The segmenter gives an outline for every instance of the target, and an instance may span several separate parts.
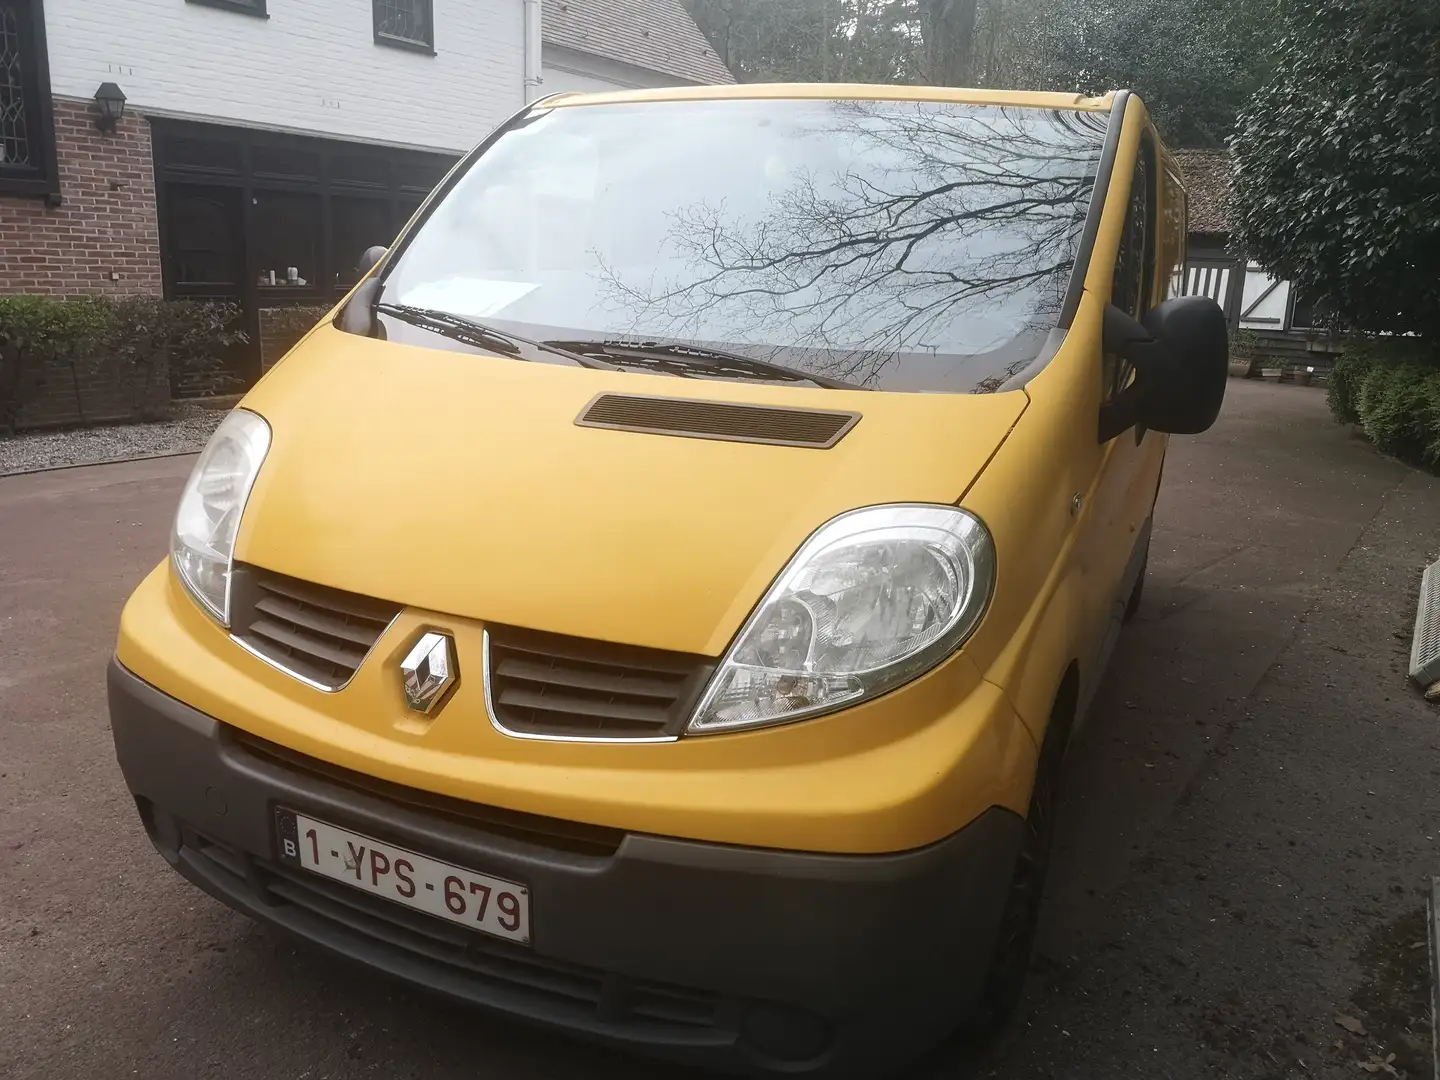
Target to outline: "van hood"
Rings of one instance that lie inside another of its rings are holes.
[[[270,422],[273,443],[249,501],[237,546],[237,560],[299,578],[448,615],[601,640],[718,656],[802,541],[829,519],[850,509],[891,502],[956,503],[984,467],[1027,406],[1023,391],[984,396],[833,391],[563,367],[358,338],[324,324],[266,376],[242,403]],[[577,426],[576,419],[601,392],[769,406],[854,411],[862,417],[831,449],[817,449],[700,439]]]

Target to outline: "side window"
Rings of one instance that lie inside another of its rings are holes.
[[[1157,235],[1154,147],[1148,135],[1142,144],[1133,179],[1127,216],[1116,263],[1111,303],[1138,319],[1154,304]],[[1105,355],[1103,376],[1106,399],[1113,398],[1130,382],[1131,370],[1118,357]]]

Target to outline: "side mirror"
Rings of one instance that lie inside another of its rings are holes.
[[[367,249],[361,257],[356,269],[361,276],[367,275],[386,253],[387,247],[377,245]]]
[[[379,336],[380,325],[375,315],[375,309],[382,287],[380,280],[372,277],[362,281],[335,319],[335,325],[344,332],[366,337]],[[359,275],[364,278],[386,253],[388,248],[376,245],[366,250],[359,261],[356,268]]]
[[[1105,351],[1131,362],[1136,376],[1127,388],[1101,408],[1099,438],[1103,444],[1135,426],[1172,434],[1199,434],[1212,426],[1222,406],[1228,379],[1228,325],[1224,312],[1214,300],[1202,295],[1167,300],[1147,313],[1142,323],[1112,305],[1105,311],[1103,337]]]

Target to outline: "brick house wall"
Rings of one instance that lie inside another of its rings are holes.
[[[63,203],[51,209],[42,198],[0,196],[0,293],[63,295],[96,294],[162,294],[162,285],[154,174],[149,125],[143,117],[127,112],[114,134],[104,134],[95,127],[93,112],[85,105],[57,99],[54,103],[56,149]]]
[[[128,112],[112,135],[98,131],[90,105],[56,99],[53,104],[57,162],[62,202],[53,208],[41,197],[0,196],[0,293],[60,296],[145,294],[161,296],[163,290],[150,129],[145,117]],[[38,391],[17,417],[18,429],[119,421],[162,412],[169,399],[168,375],[160,371],[142,387],[125,386],[116,363],[105,357],[83,357],[74,362],[50,361],[38,375]]]

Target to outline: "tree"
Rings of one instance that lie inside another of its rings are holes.
[[[1200,147],[1220,145],[1231,132],[1237,111],[1270,74],[1271,58],[1289,0],[686,0],[699,25],[741,81],[849,81],[1072,91],[1094,94],[1125,87],[1139,91],[1172,144]]]
[[[1293,280],[1334,318],[1357,329],[1417,333],[1433,339],[1440,335],[1440,5],[1409,0],[1301,0],[1296,26],[1280,45],[1275,74],[1244,110],[1231,145],[1234,161],[1234,227],[1240,246],[1276,277]]]
[[[1231,132],[1237,113],[1269,74],[1270,55],[1286,5],[1279,0],[1112,0],[1098,4],[1091,0],[1061,0],[1036,28],[1032,46],[1040,59],[1033,74],[1049,88],[1096,94],[1119,88],[1134,89],[1145,101],[1167,141],[1187,147],[1220,146]]]
[[[839,81],[901,83],[913,81],[917,56],[911,24],[916,16],[907,0],[687,0],[687,7],[720,56],[742,82],[787,81]]]
[[[1105,117],[1085,112],[1054,120],[1025,117],[1026,110],[971,112],[925,103],[898,109],[860,101],[839,103],[808,123],[803,138],[848,151],[795,159],[786,178],[749,209],[742,199],[700,198],[668,215],[664,265],[629,276],[625,267],[602,262],[598,274],[609,310],[625,314],[642,332],[704,342],[717,336],[814,375],[865,386],[879,385],[898,353],[946,354],[954,384],[992,391],[1033,359],[1061,308],[1094,178],[1092,164],[1104,132]]]

